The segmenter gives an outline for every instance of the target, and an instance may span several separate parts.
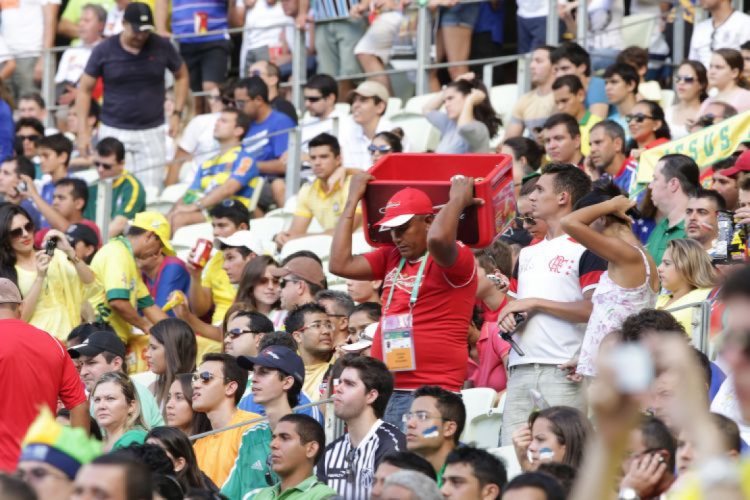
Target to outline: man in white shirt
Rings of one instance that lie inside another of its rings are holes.
[[[731,0],[700,0],[700,6],[711,16],[695,25],[691,41],[688,59],[700,61],[705,67],[709,68],[711,53],[716,50],[722,48],[728,48],[739,50],[743,43],[750,41],[750,16],[740,11],[734,9]]]
[[[502,445],[510,445],[513,431],[526,423],[534,405],[530,397],[530,390],[538,390],[550,405],[564,405],[586,410],[583,384],[567,379],[566,372],[559,367],[575,357],[580,348],[585,326],[593,309],[591,300],[600,277],[607,267],[606,262],[566,235],[559,222],[591,188],[591,179],[577,166],[562,164],[549,164],[529,196],[533,218],[543,220],[548,226],[547,237],[538,243],[521,250],[508,294],[513,300],[499,313],[498,320],[500,331],[512,333],[524,356],[514,350],[510,352],[506,403],[503,418]],[[526,320],[519,326],[514,316],[519,312]]]
[[[323,74],[317,74],[309,78],[303,92],[306,115],[301,121],[302,146],[303,151],[307,152],[309,141],[323,132],[336,136],[334,129],[334,119],[338,118],[340,128],[341,118],[334,107],[338,99],[338,85],[335,79],[329,75]]]
[[[365,81],[354,90],[351,114],[343,120],[339,137],[342,148],[342,155],[344,163],[344,167],[364,170],[372,166],[372,159],[368,148],[374,136],[379,132],[392,130],[396,127],[388,120],[382,117],[386,110],[389,95],[385,86],[378,82],[372,81]]]
[[[8,82],[15,99],[23,94],[39,90],[38,82],[42,80],[43,58],[40,54],[42,50],[54,47],[54,45],[60,0],[20,0],[13,2],[4,2],[0,14],[0,31],[16,61],[16,68]]]
[[[106,10],[101,6],[87,3],[82,10],[77,26],[77,31],[80,45],[70,47],[63,52],[55,78],[55,83],[57,87],[57,104],[67,105],[74,101],[76,96],[76,87],[91,54],[92,48],[103,39],[103,32],[107,14]]]

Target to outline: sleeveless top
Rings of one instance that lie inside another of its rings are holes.
[[[592,377],[596,375],[596,362],[600,344],[607,335],[621,326],[625,318],[645,308],[653,308],[656,300],[656,293],[650,288],[650,278],[651,270],[646,256],[643,250],[634,246],[642,256],[646,271],[646,278],[643,284],[635,288],[624,288],[617,284],[609,278],[608,271],[601,276],[599,283],[592,297],[593,309],[585,333],[579,357],[577,373],[586,376]]]

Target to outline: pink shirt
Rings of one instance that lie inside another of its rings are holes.
[[[468,362],[469,368],[469,379],[475,388],[488,387],[500,392],[505,390],[507,382],[507,374],[502,359],[508,353],[511,348],[510,344],[503,340],[500,336],[496,322],[486,321],[482,328],[479,340],[477,342],[477,349],[479,357],[479,364],[475,363],[471,358]]]

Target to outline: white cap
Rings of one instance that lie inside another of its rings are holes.
[[[344,345],[340,348],[348,352],[358,352],[363,350],[372,346],[375,334],[376,330],[377,332],[378,322],[370,324],[366,327],[360,335],[360,339],[356,343]]]
[[[217,238],[222,247],[243,247],[248,249],[258,255],[263,255],[263,248],[259,238],[254,235],[248,230],[240,230],[225,238]]]

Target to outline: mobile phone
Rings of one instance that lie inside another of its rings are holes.
[[[57,238],[52,237],[48,239],[45,244],[45,252],[48,256],[52,257],[57,246]]]
[[[17,185],[16,189],[20,192],[26,192],[28,189],[28,187],[25,181],[20,181]]]

